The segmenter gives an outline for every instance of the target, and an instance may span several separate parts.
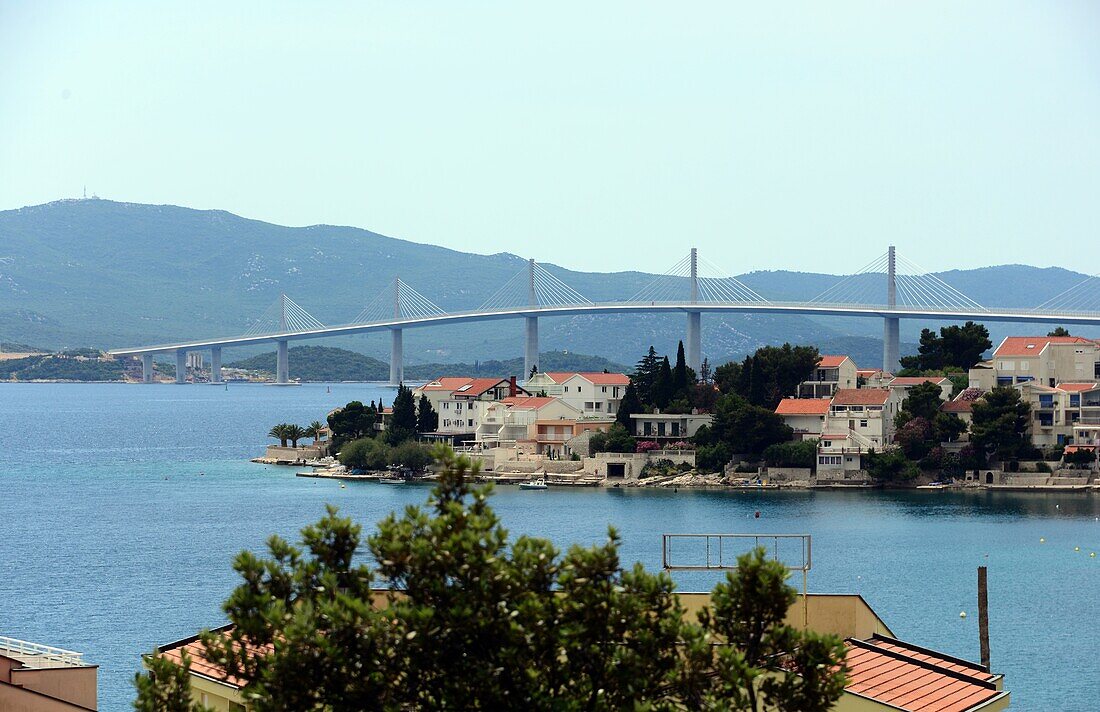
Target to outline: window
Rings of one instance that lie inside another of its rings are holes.
[[[472,419],[468,419],[467,424],[468,427],[472,427],[474,424],[474,420]]]
[[[598,411],[602,411],[601,402],[596,401],[598,402],[594,402],[594,410]]]
[[[606,393],[607,393],[607,388],[608,387],[604,386],[601,388],[601,392]]]
[[[841,456],[825,455],[827,456],[819,456],[819,464],[824,465],[840,465],[842,460]]]
[[[662,421],[658,423],[658,436],[664,436],[666,433],[666,423]]]
[[[680,422],[672,422],[671,425],[671,436],[680,436]]]
[[[445,401],[442,404],[443,409],[449,409],[450,403]]]
[[[868,427],[868,420],[863,419],[865,420],[860,420],[860,428],[864,428]]]
[[[643,425],[643,435],[652,435],[652,422],[646,421]]]

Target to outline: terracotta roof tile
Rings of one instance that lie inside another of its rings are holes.
[[[780,415],[825,415],[829,412],[830,402],[828,399],[810,399],[812,398],[800,399],[786,398],[781,400],[774,412]]]
[[[840,366],[844,361],[849,359],[849,357],[845,355],[822,355],[817,365],[820,368],[835,368]]]
[[[889,397],[890,391],[884,388],[865,388],[861,389],[839,389],[833,394],[832,403],[836,405],[880,405],[885,404]]]
[[[1092,382],[1088,382],[1086,383],[1061,383],[1057,385],[1057,389],[1060,390],[1070,392],[1079,392],[1092,390],[1100,387],[1100,383]]]
[[[868,640],[847,639],[847,660],[849,682],[845,690],[909,712],[965,712],[976,709],[1004,693],[997,690],[994,676],[980,666],[889,638],[877,635]]]
[[[1041,337],[1006,337],[998,347],[994,354],[995,357],[1016,357],[1037,355],[1050,344],[1095,344],[1096,342],[1080,337],[1054,337],[1045,336]]]

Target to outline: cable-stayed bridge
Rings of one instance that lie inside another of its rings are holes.
[[[283,293],[241,336],[111,350],[112,354],[142,357],[144,382],[152,382],[152,359],[155,354],[176,354],[176,383],[185,382],[187,352],[201,350],[211,351],[212,382],[221,383],[221,351],[225,347],[275,343],[277,352],[276,383],[290,384],[288,350],[290,341],[387,331],[391,334],[390,382],[396,384],[403,380],[403,333],[405,329],[509,319],[524,320],[525,376],[538,366],[540,317],[612,314],[684,314],[686,319],[685,354],[688,365],[698,371],[702,360],[702,314],[738,313],[881,318],[884,326],[883,369],[895,370],[899,359],[899,321],[905,319],[940,322],[974,320],[993,322],[1053,323],[1068,325],[1100,325],[1100,277],[1090,277],[1033,309],[1007,309],[983,306],[891,248],[854,274],[842,278],[812,300],[796,302],[770,300],[700,257],[695,248],[638,292],[620,301],[593,302],[532,260],[475,310],[449,312],[396,276],[349,324],[325,325]]]

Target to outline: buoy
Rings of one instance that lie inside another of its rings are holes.
[[[1081,547],[1077,546],[1073,548],[1075,552],[1079,552]]]
[[[968,616],[967,615],[965,611],[961,611],[963,612],[960,612],[959,617],[964,619]]]
[[[760,517],[761,516],[759,511],[756,511],[754,515],[755,518],[759,519]]]
[[[1096,553],[1095,552],[1091,552],[1090,555],[1091,558],[1095,558],[1096,557]]]
[[[1040,543],[1045,543],[1045,538],[1040,538]]]

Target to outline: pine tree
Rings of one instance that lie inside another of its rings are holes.
[[[418,403],[416,430],[418,434],[433,432],[438,429],[438,416],[427,396],[422,394]]]
[[[643,409],[642,404],[638,398],[637,391],[633,381],[626,386],[621,402],[620,401],[616,415],[616,421],[625,427],[628,432],[633,432],[634,428],[630,415],[641,413]]]
[[[661,361],[652,345],[651,345],[646,356],[639,361],[635,368],[635,372],[631,379],[637,388],[637,395],[642,403],[652,403],[652,388],[660,370]]]
[[[664,357],[661,361],[660,367],[651,390],[651,403],[658,408],[665,408],[672,399],[674,394],[673,387],[673,377],[671,367],[668,358]]]
[[[672,372],[672,380],[673,392],[677,397],[686,392],[688,385],[688,371],[686,363],[685,352],[683,341],[680,341],[678,345],[675,367]]]
[[[393,413],[387,429],[387,440],[392,444],[396,444],[415,436],[417,425],[417,418],[414,399],[410,388],[400,384],[393,406]]]

